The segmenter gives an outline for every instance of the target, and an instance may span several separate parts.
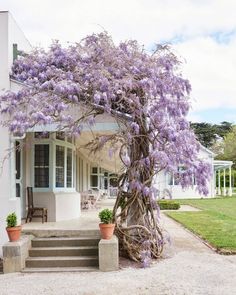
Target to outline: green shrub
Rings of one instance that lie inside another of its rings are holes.
[[[180,208],[180,203],[176,201],[172,200],[158,200],[157,202],[160,208],[160,210],[176,210]]]
[[[14,212],[10,214],[9,214],[6,219],[7,225],[7,227],[15,227],[17,224],[17,217],[15,212]]]
[[[112,223],[113,215],[113,214],[112,210],[108,209],[103,209],[103,210],[99,212],[99,217],[102,223],[103,223],[107,224]]]

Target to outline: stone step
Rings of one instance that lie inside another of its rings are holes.
[[[98,247],[96,246],[87,246],[67,247],[63,246],[65,247],[36,247],[29,250],[29,256],[32,257],[40,257],[59,256],[98,256]]]
[[[31,228],[29,223],[25,225],[27,227],[23,227],[22,232],[24,234],[32,235],[39,238],[42,237],[46,238],[47,237],[93,237],[91,238],[96,237],[100,238],[100,230],[98,229],[88,229],[84,230],[72,229],[66,229],[53,228],[47,227],[47,223],[42,224],[45,228],[42,229],[41,227],[35,228],[35,225],[31,224],[34,226],[32,227]]]
[[[59,256],[61,257],[55,256],[51,256],[53,257],[31,257],[27,258],[25,262],[26,268],[48,268],[73,267],[83,267],[98,266],[98,257],[96,256]]]
[[[38,268],[32,268],[27,267],[21,271],[24,273],[49,273],[66,272],[92,272],[99,271],[98,267],[94,266],[90,266],[92,267],[48,267],[42,268],[44,267]]]
[[[98,246],[100,239],[96,237],[97,238],[87,237],[76,237],[78,238],[72,237],[73,238],[65,237],[53,237],[49,238],[34,238],[32,241],[32,247],[68,247],[73,246],[71,247],[82,246]]]

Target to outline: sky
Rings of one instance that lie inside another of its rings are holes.
[[[32,45],[48,47],[53,39],[58,39],[63,43],[79,41],[88,34],[96,33],[106,30],[117,43],[122,40],[135,39],[149,51],[157,44],[168,43],[172,45],[173,51],[182,59],[182,74],[189,79],[192,86],[191,101],[191,108],[188,118],[194,122],[202,122],[219,123],[225,120],[236,124],[236,0],[121,0],[117,1],[107,0],[22,0],[0,0],[0,10],[9,10],[20,27]]]

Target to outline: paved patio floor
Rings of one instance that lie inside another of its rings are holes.
[[[99,220],[98,214],[100,210],[104,208],[108,208],[112,209],[115,202],[115,200],[113,199],[107,199],[98,202],[96,208],[94,209],[88,209],[82,210],[80,218],[64,221],[52,222],[48,222],[42,223],[40,219],[33,218],[32,222],[28,222],[27,224],[23,224],[23,231],[34,230],[43,230],[41,229],[48,230],[79,230],[77,229],[86,230],[95,230],[99,229],[98,225],[100,221]]]
[[[61,295],[79,295],[120,294],[124,295],[128,294],[179,295],[201,294],[208,295],[231,295],[236,294],[236,256],[223,256],[215,253],[205,245],[197,238],[174,221],[163,215],[162,216],[162,224],[170,234],[172,242],[164,251],[165,258],[154,263],[150,268],[142,269],[127,267],[123,263],[120,271],[105,273],[100,272],[84,273],[72,273],[24,274],[20,273],[0,275],[0,295],[9,295],[17,291],[17,295],[36,295],[45,294],[50,295],[54,294]]]

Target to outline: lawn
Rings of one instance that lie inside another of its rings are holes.
[[[236,253],[236,197],[224,197],[226,198],[203,199],[199,199],[177,200],[183,205],[190,205],[198,208],[203,211],[191,212],[166,212],[167,215],[179,222],[191,231],[198,235],[205,240],[214,247],[220,252],[225,253]]]

